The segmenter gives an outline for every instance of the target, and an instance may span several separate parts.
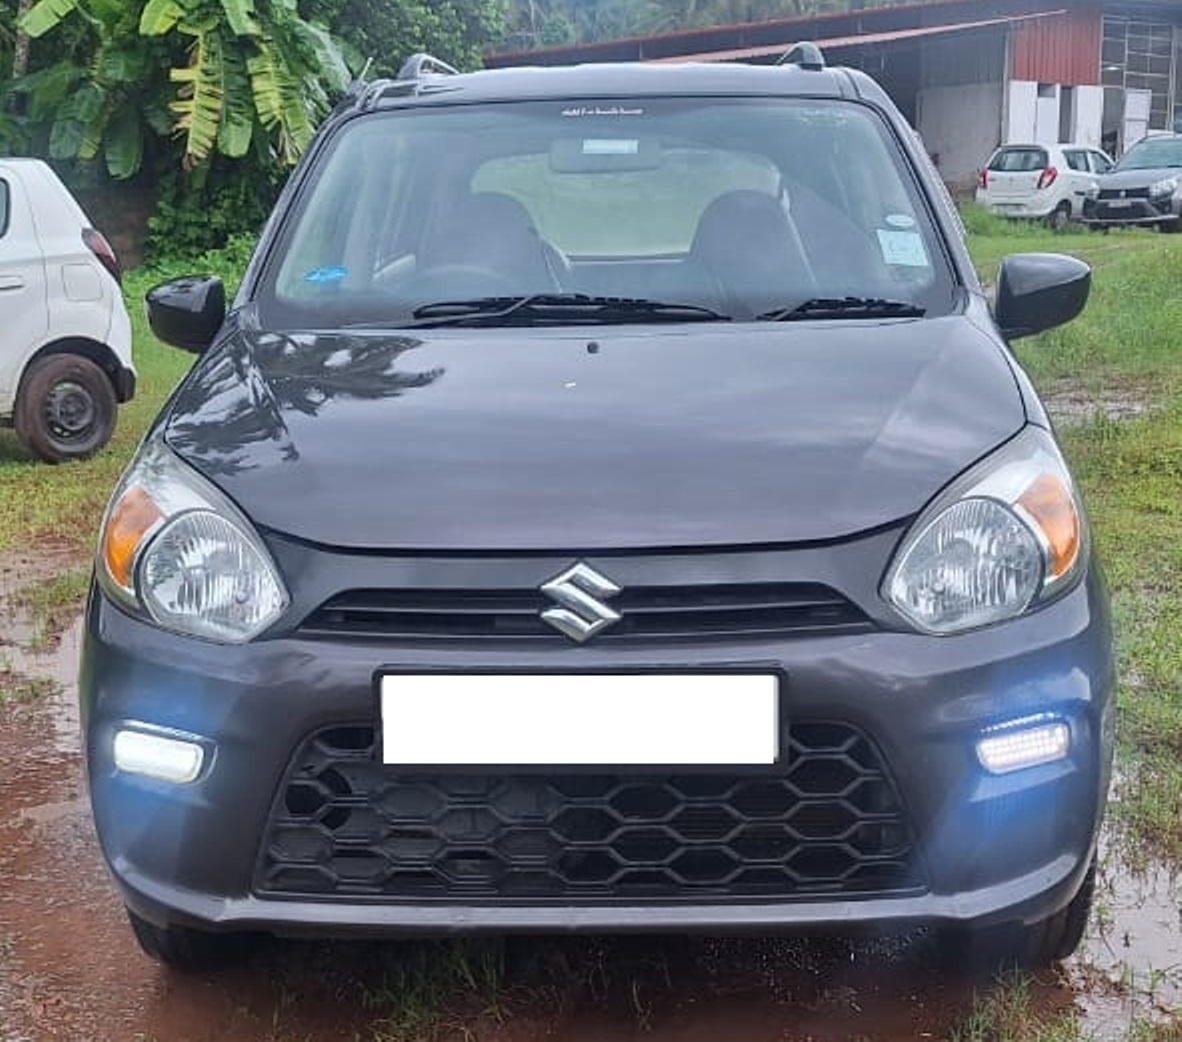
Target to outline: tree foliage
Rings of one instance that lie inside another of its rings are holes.
[[[370,59],[373,75],[393,75],[408,54],[426,51],[462,69],[479,68],[483,52],[503,39],[506,28],[506,0],[306,0],[305,10],[311,18],[329,26],[348,48],[350,55],[359,65]]]
[[[566,43],[589,42],[635,35],[643,35],[716,25],[758,22],[779,18],[894,2],[889,0],[789,0],[509,0],[507,44],[525,49]]]
[[[326,30],[301,18],[294,0],[152,0],[130,3],[120,0],[38,0],[20,25],[35,39],[84,26],[82,46],[11,85],[9,91],[27,97],[26,114],[31,127],[49,122],[48,152],[54,159],[92,160],[102,156],[112,177],[129,178],[141,168],[146,135],[174,134],[180,139],[185,167],[195,168],[216,154],[242,159],[254,150],[270,154],[281,166],[292,163],[311,139],[316,123],[347,84],[349,74],[338,47]],[[89,52],[84,62],[75,57],[79,49]]]

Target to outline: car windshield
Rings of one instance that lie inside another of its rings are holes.
[[[701,321],[765,318],[810,300],[889,300],[897,315],[949,310],[952,298],[952,273],[901,152],[882,119],[864,105],[794,99],[644,100],[526,102],[422,108],[371,113],[346,123],[323,151],[256,292],[262,318],[270,327],[444,324],[545,324],[568,322]],[[883,317],[863,304],[845,311],[852,316]],[[818,317],[836,317],[842,310],[827,307]]]
[[[1117,162],[1114,170],[1119,171],[1143,169],[1182,168],[1182,138],[1166,138],[1154,139],[1150,138],[1135,145]]]

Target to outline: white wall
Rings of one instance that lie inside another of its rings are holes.
[[[1073,142],[1100,147],[1102,132],[1103,88],[1099,86],[1081,86],[1075,88],[1075,122],[1072,135]]]
[[[1036,102],[1035,142],[1044,145],[1052,145],[1057,143],[1059,135],[1059,116],[1060,94],[1058,85],[1051,84],[1046,86],[1038,95]]]
[[[1002,85],[998,83],[979,83],[956,86],[927,87],[919,91],[917,99],[917,129],[928,151],[939,157],[938,169],[944,181],[954,186],[971,186],[993,150],[999,143],[1002,109]]]
[[[1050,97],[1038,97],[1038,83],[1013,80],[1008,85],[1005,143],[1029,143],[1052,144],[1059,142],[1059,107],[1062,102],[1062,90],[1055,84]],[[1081,86],[1074,89],[1075,118],[1072,130],[1072,142],[1100,146],[1103,106],[1103,88],[1096,86]]]
[[[1018,143],[1033,142],[1035,137],[1037,106],[1037,82],[1013,80],[1008,84],[1007,112],[1004,143]]]

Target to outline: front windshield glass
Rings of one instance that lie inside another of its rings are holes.
[[[635,101],[522,102],[378,112],[350,121],[337,133],[285,227],[257,295],[263,319],[269,326],[409,325],[440,316],[438,305],[460,301],[509,302],[536,295],[552,297],[551,319],[577,300],[628,298],[709,309],[693,317],[749,319],[818,298],[883,298],[942,313],[952,305],[952,276],[936,235],[890,132],[873,111],[853,103],[797,99],[643,99]],[[596,311],[597,320],[633,321],[637,310]],[[535,313],[518,308],[515,321]]]
[[[1135,145],[1119,160],[1114,169],[1120,171],[1141,169],[1182,168],[1182,138],[1166,138],[1154,139],[1150,138]]]

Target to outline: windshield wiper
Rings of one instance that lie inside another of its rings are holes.
[[[779,321],[820,320],[838,318],[866,319],[920,317],[926,313],[924,308],[912,302],[882,298],[848,296],[841,298],[812,298],[801,303],[765,312],[757,316],[758,320]]]
[[[650,323],[655,322],[730,321],[730,317],[703,306],[646,299],[588,295],[579,293],[553,293],[522,296],[500,296],[430,303],[414,309],[412,327],[577,324],[600,324],[618,322]]]

